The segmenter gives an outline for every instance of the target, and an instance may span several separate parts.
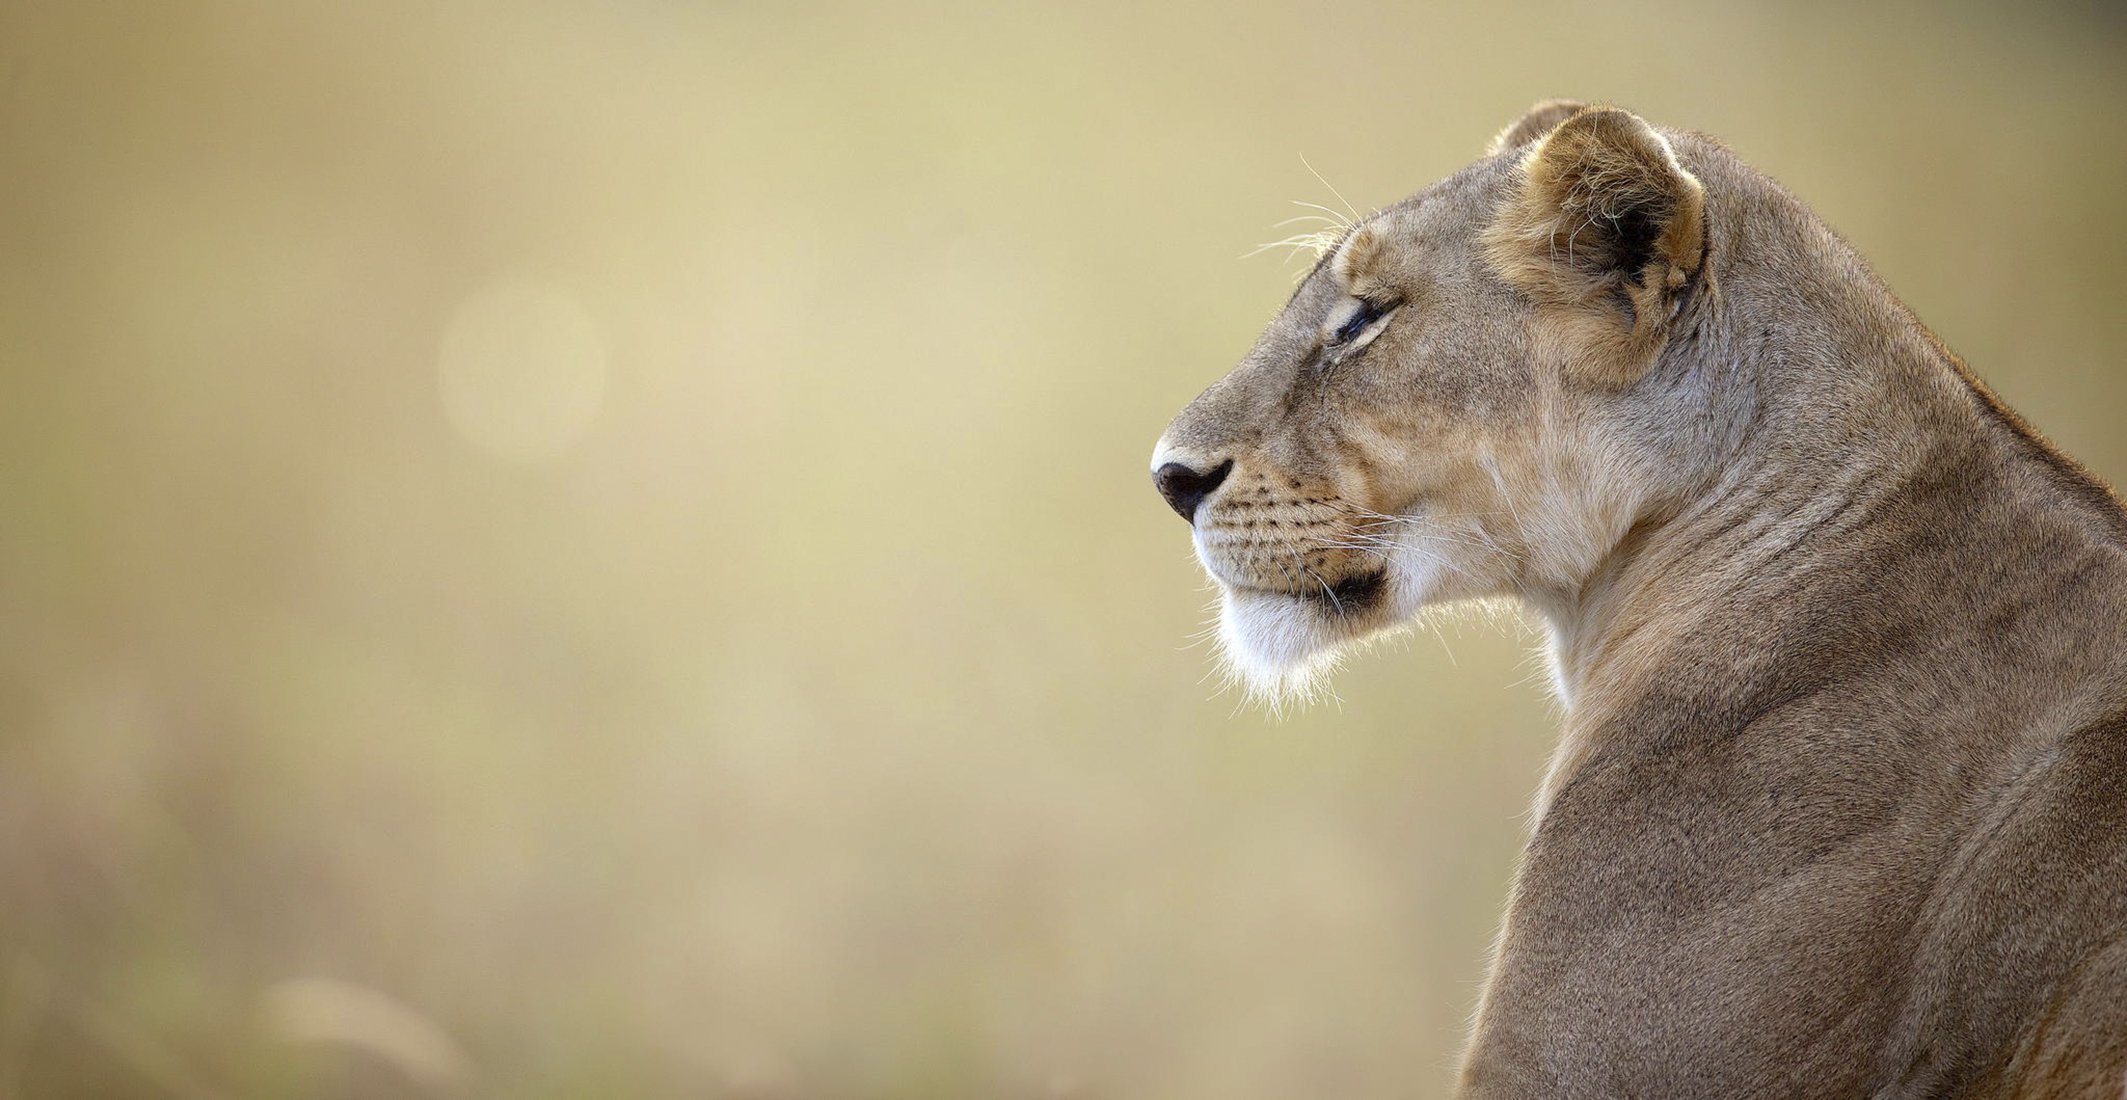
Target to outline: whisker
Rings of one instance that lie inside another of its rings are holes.
[[[1341,615],[1346,613],[1340,598],[1336,594],[1332,587],[1312,569],[1303,564],[1299,567],[1310,577],[1314,579],[1321,587],[1335,609]]]
[[[1302,153],[1301,158],[1303,165],[1320,182],[1343,204],[1349,214],[1352,222],[1356,222],[1360,219],[1358,214],[1351,204],[1334,185],[1330,184],[1328,180],[1307,161],[1306,157]]]
[[[1293,200],[1295,205],[1312,209],[1327,215],[1332,222],[1342,228],[1349,228],[1357,217],[1355,213],[1348,217],[1331,208],[1315,203],[1299,200]]]
[[[1288,248],[1287,261],[1303,249],[1310,250],[1319,255],[1335,243],[1339,233],[1326,229],[1290,236],[1281,240],[1264,243],[1243,254],[1239,259],[1247,259],[1274,248],[1283,247]]]

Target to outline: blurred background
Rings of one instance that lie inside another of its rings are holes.
[[[0,25],[0,1097],[1426,1097],[1444,1094],[1554,726],[1527,623],[1455,619],[1355,663],[1332,702],[1277,721],[1220,692],[1198,632],[1211,596],[1144,468],[1166,419],[1245,351],[1309,261],[1272,248],[1310,204],[1376,208],[1458,168],[1538,97],[1606,99],[1720,137],[1811,201],[2008,400],[2107,477],[2126,478],[2127,21],[2097,5],[1204,4],[413,3],[8,3]]]

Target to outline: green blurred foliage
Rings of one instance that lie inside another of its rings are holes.
[[[1604,98],[1721,137],[1811,201],[2010,400],[2103,474],[2124,475],[2122,28],[2085,9],[1609,4],[890,5],[676,3],[79,4],[17,1],[0,18],[0,1096],[1359,1097],[1444,1093],[1554,723],[1525,624],[1454,620],[1360,661],[1337,681],[1343,702],[1272,721],[1206,682],[1204,583],[1143,468],[1165,419],[1244,352],[1305,261],[1238,257],[1312,202],[1381,206],[1459,167],[1537,97]]]

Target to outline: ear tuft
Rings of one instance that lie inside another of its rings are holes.
[[[1525,230],[1542,232],[1549,252],[1594,277],[1616,270],[1633,276],[1658,258],[1695,267],[1702,229],[1703,188],[1677,161],[1667,141],[1637,116],[1612,107],[1582,110],[1538,141],[1524,158],[1524,187],[1517,204],[1528,220]]]
[[[1488,156],[1523,147],[1543,136],[1573,115],[1584,109],[1586,104],[1572,99],[1547,99],[1534,104],[1525,114],[1494,137],[1487,151]]]
[[[1637,115],[1608,106],[1590,106],[1534,141],[1521,156],[1521,175],[1485,233],[1485,250],[1500,274],[1534,302],[1543,336],[1560,353],[1611,383],[1630,383],[1652,362],[1686,303],[1706,250],[1706,188],[1678,161],[1669,141]]]
[[[1561,323],[1580,333],[1579,343],[1605,348],[1593,357],[1611,361],[1607,372],[1635,378],[1661,344],[1701,266],[1705,239],[1703,186],[1678,160],[1668,141],[1639,117],[1618,108],[1596,107],[1577,112],[1528,146],[1520,164],[1521,178],[1486,232],[1487,254],[1504,277],[1529,295],[1560,331]]]

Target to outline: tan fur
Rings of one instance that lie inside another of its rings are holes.
[[[1244,362],[1175,418],[1153,462],[1231,472],[1192,512],[1198,553],[1223,590],[1222,642],[1235,671],[1265,694],[1302,690],[1342,652],[1440,602],[1512,595],[1545,616],[1566,726],[1543,787],[1466,1059],[1465,1096],[2108,1097],[2127,1095],[2127,514],[2108,491],[2004,408],[1805,206],[1709,138],[1655,129],[1629,112],[1552,100],[1504,131],[1486,160],[1356,225],[1310,276]]]
[[[1631,384],[1666,339],[1682,292],[1700,266],[1703,241],[1703,187],[1678,164],[1666,140],[1639,118],[1621,110],[1583,110],[1532,143],[1522,160],[1523,183],[1486,232],[1487,257],[1504,278],[1526,294],[1539,313],[1534,328],[1545,345],[1538,353],[1565,367],[1617,385]],[[1616,227],[1627,219],[1645,219],[1662,227],[1644,258],[1619,254]],[[1617,325],[1619,305],[1627,307],[1628,326]]]
[[[1500,132],[1488,147],[1487,156],[1493,156],[1505,151],[1519,149],[1540,138],[1587,105],[1579,101],[1568,99],[1553,99],[1539,102],[1521,117]]]

